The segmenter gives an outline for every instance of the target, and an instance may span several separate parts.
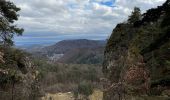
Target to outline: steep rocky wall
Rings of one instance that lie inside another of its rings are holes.
[[[165,94],[169,96],[170,95],[165,91],[169,91],[170,81],[170,43],[170,29],[169,27],[170,23],[166,23],[166,26],[162,26],[164,22],[165,18],[169,18],[169,0],[162,6],[157,8],[149,10],[148,12],[144,14],[144,18],[142,19],[140,23],[144,23],[136,27],[132,24],[126,23],[122,23],[117,25],[109,39],[105,51],[105,56],[103,64],[103,72],[107,81],[104,85],[105,90],[104,93],[104,100],[121,100],[126,98],[130,96],[151,95],[155,95],[160,96]],[[146,18],[149,16],[155,18],[154,21]],[[155,17],[154,15],[157,15],[157,11],[163,14]]]

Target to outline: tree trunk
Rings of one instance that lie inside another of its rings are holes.
[[[15,82],[12,82],[12,95],[11,100],[14,100],[14,94]]]

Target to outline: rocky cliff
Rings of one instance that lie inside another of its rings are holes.
[[[38,73],[35,68],[35,67],[30,60],[25,52],[13,48],[7,47],[9,48],[0,47],[0,95],[0,99],[5,100],[38,100],[37,98],[39,94],[39,90],[38,79],[37,77]]]
[[[154,96],[170,96],[169,90],[170,86],[170,0],[168,0],[161,6],[156,7],[158,8],[153,8],[149,10],[145,13],[140,16],[142,17],[132,23],[128,22],[118,24],[113,31],[107,43],[103,65],[103,71],[105,75],[106,81],[104,85],[105,90],[104,91],[104,100],[119,100],[126,99],[133,97],[153,95]],[[134,100],[139,100],[138,98]],[[162,100],[164,99],[159,99]]]

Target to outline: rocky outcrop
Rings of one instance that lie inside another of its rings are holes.
[[[165,94],[169,91],[170,83],[170,68],[169,70],[170,62],[170,39],[169,35],[170,31],[170,23],[166,22],[167,19],[170,18],[169,13],[170,5],[170,1],[167,0],[163,5],[153,9],[148,10],[144,15],[143,13],[143,19],[140,20],[133,24],[129,23],[122,23],[117,25],[109,39],[105,51],[105,55],[103,65],[103,72],[107,81],[104,85],[105,90],[104,95],[104,100],[121,100],[126,99],[132,96],[154,95],[161,96],[165,93]],[[160,13],[160,15],[157,14]]]
[[[1,48],[3,49],[1,55],[2,53],[2,60],[0,64],[0,99],[5,100],[37,100],[37,97],[39,97],[39,91],[40,89],[38,81],[38,73],[35,68],[31,61],[25,52],[16,49],[10,48]]]

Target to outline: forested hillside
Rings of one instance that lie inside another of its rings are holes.
[[[105,75],[107,81],[105,85],[104,84],[105,89],[104,94],[104,100],[124,100],[122,99],[131,100],[131,99],[138,100],[166,100],[169,98],[160,97],[159,99],[153,97],[160,96],[170,97],[169,91],[170,79],[170,68],[169,70],[170,62],[170,5],[170,0],[167,0],[164,4],[155,8],[149,9],[146,13],[142,14],[139,8],[135,7],[134,10],[126,22],[118,24],[114,30],[113,30],[112,34],[109,39],[105,51],[105,56],[103,66],[103,71]]]
[[[93,40],[81,39],[77,39],[73,40],[64,40],[57,43],[53,45],[42,48],[42,50],[39,50],[49,55],[58,54],[63,54],[67,52],[68,51],[72,50],[72,49],[87,48],[96,48],[105,46],[105,41],[103,40],[104,41],[100,40],[102,41],[97,40]]]
[[[24,49],[27,51],[31,53],[34,57],[45,58],[50,61],[55,62],[71,64],[99,64],[101,65],[103,60],[104,50],[105,44],[106,46],[106,41],[104,40],[94,40],[80,39],[76,39],[74,40],[64,40],[57,43],[53,45],[43,47],[39,48],[34,48]]]

